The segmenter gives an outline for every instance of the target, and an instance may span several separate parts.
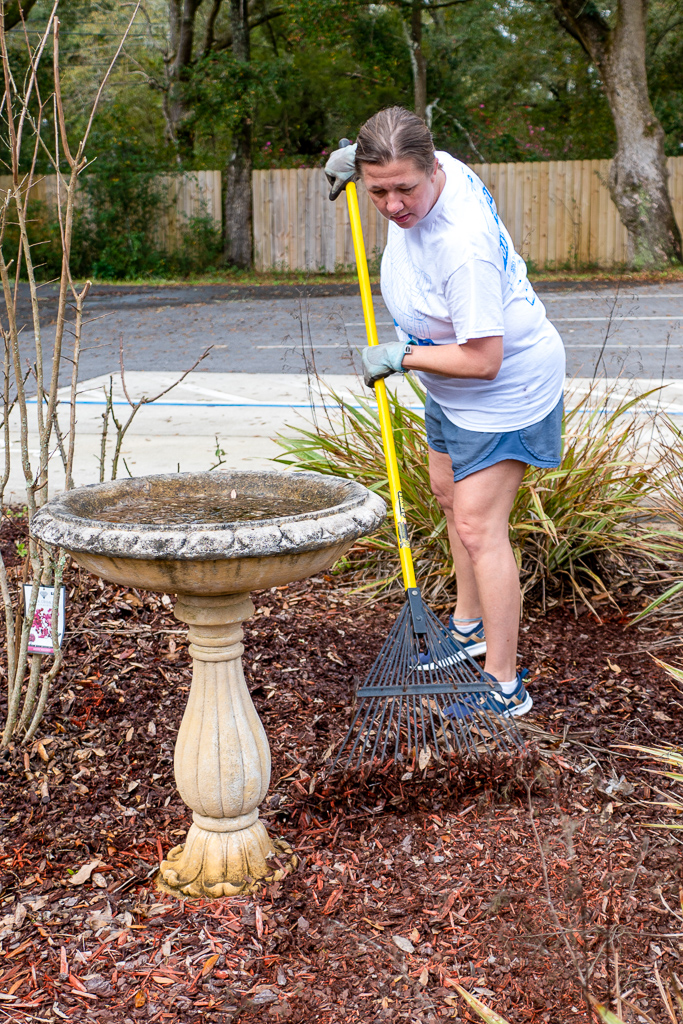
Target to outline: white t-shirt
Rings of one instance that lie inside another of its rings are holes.
[[[471,169],[445,152],[436,153],[447,178],[440,197],[429,213],[413,227],[406,230],[391,222],[381,265],[381,287],[384,300],[393,317],[399,340],[420,345],[463,344],[469,339],[502,335],[505,356],[495,380],[452,378],[421,372],[417,375],[451,421],[466,429],[492,433],[520,429],[540,421],[555,407],[563,391],[566,358],[562,341],[528,280],[524,261],[515,252],[511,238],[498,216],[492,196]]]

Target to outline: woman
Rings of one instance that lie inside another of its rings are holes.
[[[448,624],[455,637],[472,654],[486,653],[485,672],[502,687],[485,701],[502,715],[524,715],[533,705],[516,664],[520,603],[519,574],[509,539],[509,515],[527,465],[550,468],[559,466],[561,450],[562,396],[565,368],[563,343],[527,279],[525,262],[517,255],[488,190],[468,167],[444,152],[435,152],[430,131],[420,118],[399,106],[378,112],[361,127],[356,144],[333,153],[326,167],[334,198],[355,174],[361,178],[375,206],[390,223],[381,266],[382,297],[394,320],[399,340],[362,351],[366,384],[400,371],[414,370],[427,390],[425,413],[432,491],[445,512],[457,579],[457,602]]]

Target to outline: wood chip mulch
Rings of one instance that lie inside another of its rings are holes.
[[[191,681],[183,627],[172,617],[170,598],[107,586],[74,568],[67,573],[68,621],[66,668],[51,698],[39,741],[0,754],[0,1021],[201,1022],[224,1024],[234,1021],[352,1022],[473,1020],[453,986],[463,985],[514,1023],[589,1021],[577,975],[584,972],[596,997],[614,1003],[616,989],[663,1021],[653,969],[680,971],[683,942],[681,847],[676,833],[646,826],[669,814],[651,806],[656,780],[615,744],[678,742],[683,722],[682,696],[646,652],[674,661],[678,651],[675,627],[628,628],[626,614],[606,611],[603,622],[563,607],[525,618],[522,651],[534,700],[528,754],[512,761],[494,758],[477,765],[391,765],[368,778],[331,776],[324,757],[348,725],[354,680],[366,672],[397,610],[389,605],[367,607],[329,576],[256,595],[257,615],[246,625],[244,669],[273,750],[272,785],[262,813],[272,834],[294,846],[301,864],[292,876],[241,898],[182,903],[155,888],[158,859],[183,838],[191,817],[174,790],[173,744]],[[8,556],[15,541],[5,533]]]

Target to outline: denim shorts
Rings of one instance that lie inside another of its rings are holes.
[[[425,406],[425,420],[428,443],[433,450],[451,456],[454,478],[456,482],[474,473],[504,460],[515,460],[540,468],[557,468],[561,462],[563,402],[562,395],[555,407],[543,420],[522,429],[507,432],[493,433],[467,430],[456,425],[448,418],[440,406],[431,396],[427,395]]]

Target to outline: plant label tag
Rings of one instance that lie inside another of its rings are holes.
[[[33,654],[53,654],[52,633],[52,611],[54,596],[54,586],[40,586],[35,611],[29,636],[28,653]],[[65,629],[65,587],[61,586],[60,590],[57,627],[58,643],[61,648]],[[24,591],[25,609],[29,606],[31,596],[32,584],[24,584]]]

